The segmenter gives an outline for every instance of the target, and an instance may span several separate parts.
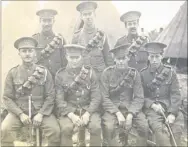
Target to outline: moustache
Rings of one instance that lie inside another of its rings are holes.
[[[134,27],[129,29],[132,31],[136,31],[136,28]]]
[[[45,28],[49,28],[51,26],[47,25],[45,26],[43,27]]]

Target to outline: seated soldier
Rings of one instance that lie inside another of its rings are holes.
[[[103,116],[102,115],[103,135],[104,140],[103,144],[109,146],[116,146],[120,145],[118,142],[118,133],[116,133],[116,128],[122,128],[120,134],[120,139],[124,147],[126,144],[124,139],[125,137],[125,132],[129,133],[132,126],[136,126],[136,130],[138,131],[139,136],[137,139],[137,145],[142,146],[146,146],[147,137],[148,133],[148,123],[146,119],[144,114],[142,113],[142,109],[144,102],[143,90],[141,82],[140,75],[137,70],[128,66],[129,57],[129,53],[128,49],[131,44],[124,44],[126,45],[119,46],[109,51],[113,53],[115,65],[105,69],[102,75],[101,80],[101,90],[103,102],[103,107],[105,112]]]
[[[61,133],[61,146],[73,146],[72,139],[73,131],[76,127],[79,132],[79,146],[85,146],[85,128],[88,127],[90,134],[90,146],[101,146],[101,122],[100,113],[96,111],[98,111],[99,104],[101,103],[101,97],[99,89],[99,84],[96,76],[94,70],[89,66],[83,64],[83,58],[82,54],[85,47],[78,45],[65,45],[66,53],[66,57],[68,61],[68,66],[64,69],[60,69],[57,73],[55,79],[56,98],[57,114],[60,123]]]
[[[166,46],[165,44],[157,42],[146,43],[145,47],[148,53],[148,57],[149,63],[148,67],[142,70],[141,73],[142,82],[144,90],[145,101],[144,110],[147,117],[149,121],[149,125],[154,133],[156,140],[157,145],[162,146],[171,146],[169,135],[169,131],[165,123],[167,123],[171,125],[173,135],[174,135],[177,145],[180,145],[180,138],[182,133],[183,123],[183,115],[179,110],[181,103],[181,99],[179,87],[179,83],[175,72],[170,66],[164,65],[161,61],[163,57],[163,50]],[[173,146],[175,143],[173,140]]]
[[[22,65],[19,65],[11,69],[8,74],[5,82],[5,86],[3,98],[4,107],[8,110],[8,114],[2,122],[1,131],[2,146],[13,146],[13,142],[15,139],[15,134],[22,126],[26,125],[32,125],[35,127],[39,127],[43,129],[43,131],[47,138],[48,142],[48,146],[58,146],[60,141],[60,129],[57,121],[55,117],[52,113],[53,107],[54,106],[55,92],[54,86],[51,74],[45,67],[38,65],[34,64],[34,61],[36,53],[35,49],[37,45],[37,41],[35,39],[28,37],[22,37],[15,42],[14,46],[19,50],[19,54],[22,60]]]

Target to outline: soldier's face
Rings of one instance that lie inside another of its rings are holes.
[[[84,24],[91,25],[91,27],[94,23],[95,16],[95,12],[92,10],[84,10],[83,12],[82,10],[81,17],[81,18],[84,22]]]
[[[128,29],[128,33],[131,34],[137,34],[138,24],[138,20],[133,20],[135,21],[130,21],[126,22],[126,28]]]
[[[148,57],[149,63],[150,61],[151,66],[156,67],[158,67],[161,63],[163,56],[159,53],[149,53]]]
[[[114,60],[116,64],[116,67],[119,69],[124,69],[128,67],[128,62],[130,58],[128,56],[120,57],[116,57],[115,55]]]
[[[67,54],[66,57],[67,58],[69,67],[74,68],[80,67],[82,64],[82,56],[80,55],[73,55]]]
[[[29,48],[22,48],[24,49],[19,49],[19,54],[23,62],[28,63],[29,63],[33,62],[36,55],[36,53],[35,49]]]
[[[51,31],[54,23],[54,18],[40,18],[40,22],[41,26],[43,32]]]

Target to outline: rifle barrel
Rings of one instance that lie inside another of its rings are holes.
[[[175,147],[177,147],[177,143],[176,142],[171,128],[168,122],[166,122],[167,119],[163,111],[161,111],[162,114],[165,119],[166,124],[171,136]]]

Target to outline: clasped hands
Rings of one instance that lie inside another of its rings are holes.
[[[74,125],[79,126],[86,126],[88,123],[90,119],[90,113],[86,111],[81,117],[81,118],[77,115],[73,113],[72,112],[67,115],[71,120],[72,121]]]
[[[125,120],[125,118],[121,112],[120,111],[116,113],[116,114],[118,121],[119,126],[122,127],[127,131],[128,131],[132,128],[132,124],[133,116],[130,112],[127,116]]]
[[[25,125],[29,125],[33,124],[34,127],[39,127],[41,124],[43,119],[43,115],[41,113],[37,113],[33,118],[32,121],[29,117],[29,116],[24,113],[22,113],[19,115],[21,122]]]

